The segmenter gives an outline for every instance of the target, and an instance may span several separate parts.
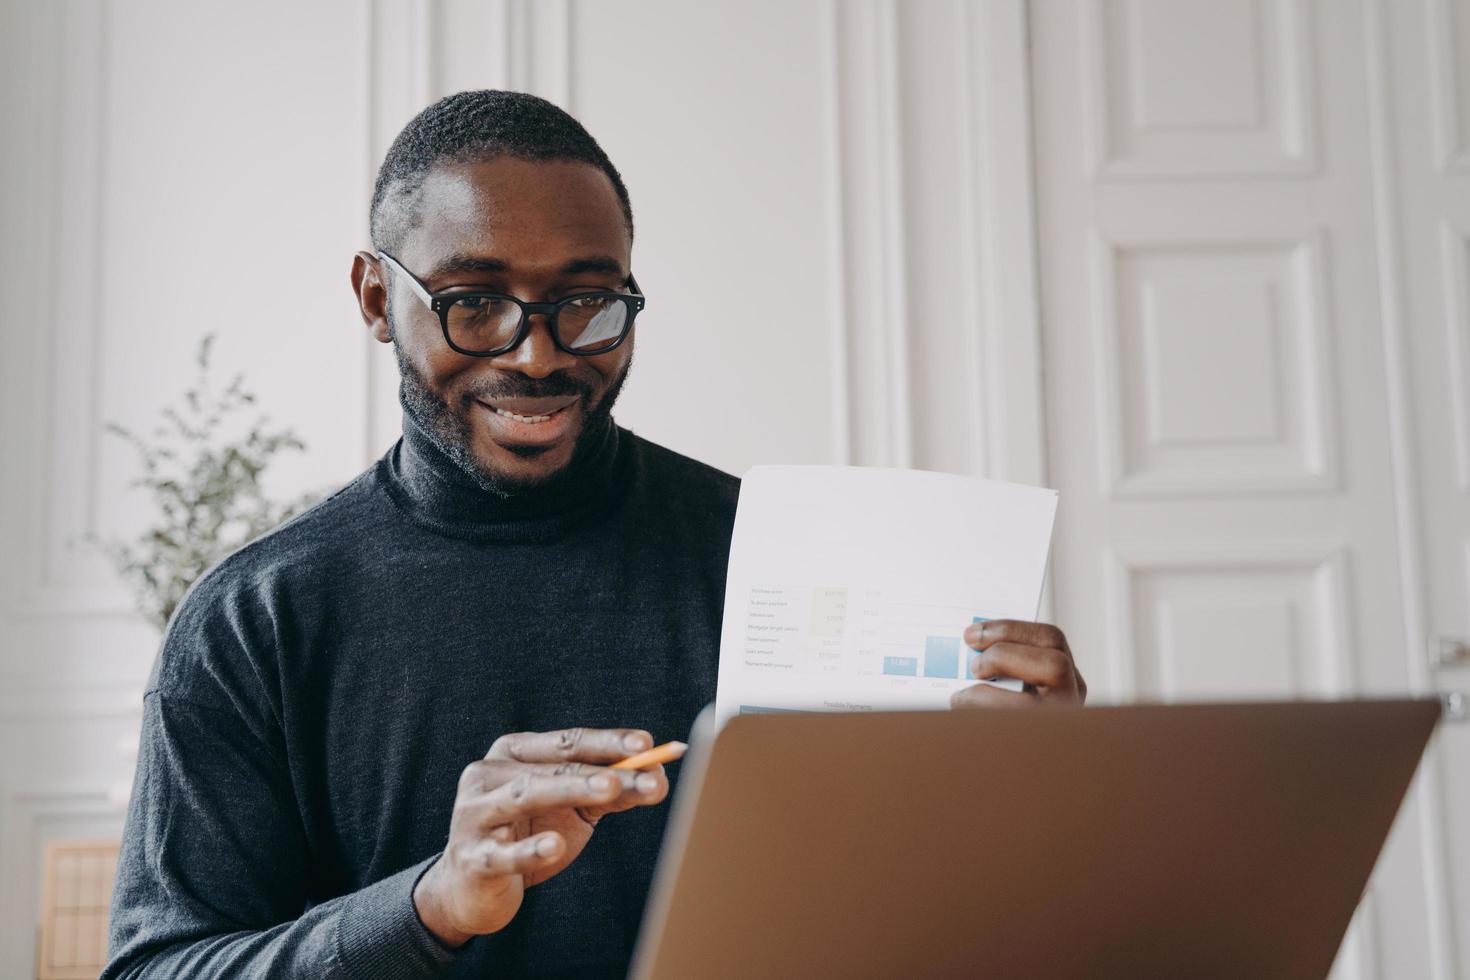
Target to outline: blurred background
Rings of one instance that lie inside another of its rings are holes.
[[[1045,615],[1066,629],[1096,701],[1430,693],[1470,683],[1470,2],[1466,0],[599,0],[257,0],[0,0],[0,931],[0,977],[93,977],[145,681],[160,635],[143,566],[187,581],[210,554],[300,496],[327,493],[373,463],[399,435],[395,363],[362,327],[348,283],[379,159],[402,124],[436,97],[465,88],[510,87],[551,98],[582,120],[624,174],[636,216],[634,269],[649,298],[618,420],[651,439],[737,474],[756,462],[911,466],[1055,486],[1061,499]],[[1417,779],[1335,968],[1343,978],[1470,977],[1470,725],[1444,725]],[[255,399],[201,429],[208,412],[190,401],[205,336],[216,391],[238,376]],[[172,431],[205,466],[174,489],[114,425],[156,449]],[[216,494],[197,541],[162,504],[169,494]],[[248,435],[262,413],[265,433],[293,436],[272,452]],[[134,542],[132,572],[114,546]]]

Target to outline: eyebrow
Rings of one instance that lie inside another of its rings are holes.
[[[499,258],[457,254],[445,258],[422,277],[427,282],[452,274],[471,272],[504,274],[510,271],[510,264]],[[627,278],[619,261],[608,255],[594,255],[574,259],[564,264],[558,272],[558,278],[588,273],[602,274],[621,279]]]

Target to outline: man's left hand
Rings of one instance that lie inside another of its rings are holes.
[[[1087,685],[1076,665],[1063,632],[1051,624],[1012,620],[992,620],[972,624],[965,630],[964,641],[974,651],[970,655],[970,676],[977,679],[1012,678],[1024,682],[1023,692],[1015,692],[987,684],[975,684],[957,691],[950,698],[954,708],[1030,706],[1035,704],[1082,705],[1086,700]]]

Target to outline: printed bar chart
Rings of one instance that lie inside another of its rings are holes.
[[[924,659],[924,677],[955,679],[960,678],[959,667],[959,646],[962,641],[954,636],[927,636],[926,641]]]
[[[936,472],[865,466],[840,467],[777,465],[752,467],[743,480],[727,571],[716,702],[719,721],[769,708],[839,711],[949,708],[951,693],[969,683],[970,652],[961,635],[975,619],[1034,617],[1042,587],[1057,498],[1056,491]]]
[[[905,676],[917,676],[917,657],[907,657],[885,656],[883,664],[883,671],[884,675]]]

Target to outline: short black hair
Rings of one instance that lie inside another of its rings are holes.
[[[628,193],[620,175],[598,143],[574,117],[551,102],[527,93],[497,90],[473,90],[446,96],[418,113],[394,139],[378,171],[369,214],[371,243],[380,251],[394,252],[417,220],[418,194],[428,173],[440,162],[465,163],[501,156],[538,161],[580,161],[595,166],[608,176],[620,201],[631,240],[634,222]]]

